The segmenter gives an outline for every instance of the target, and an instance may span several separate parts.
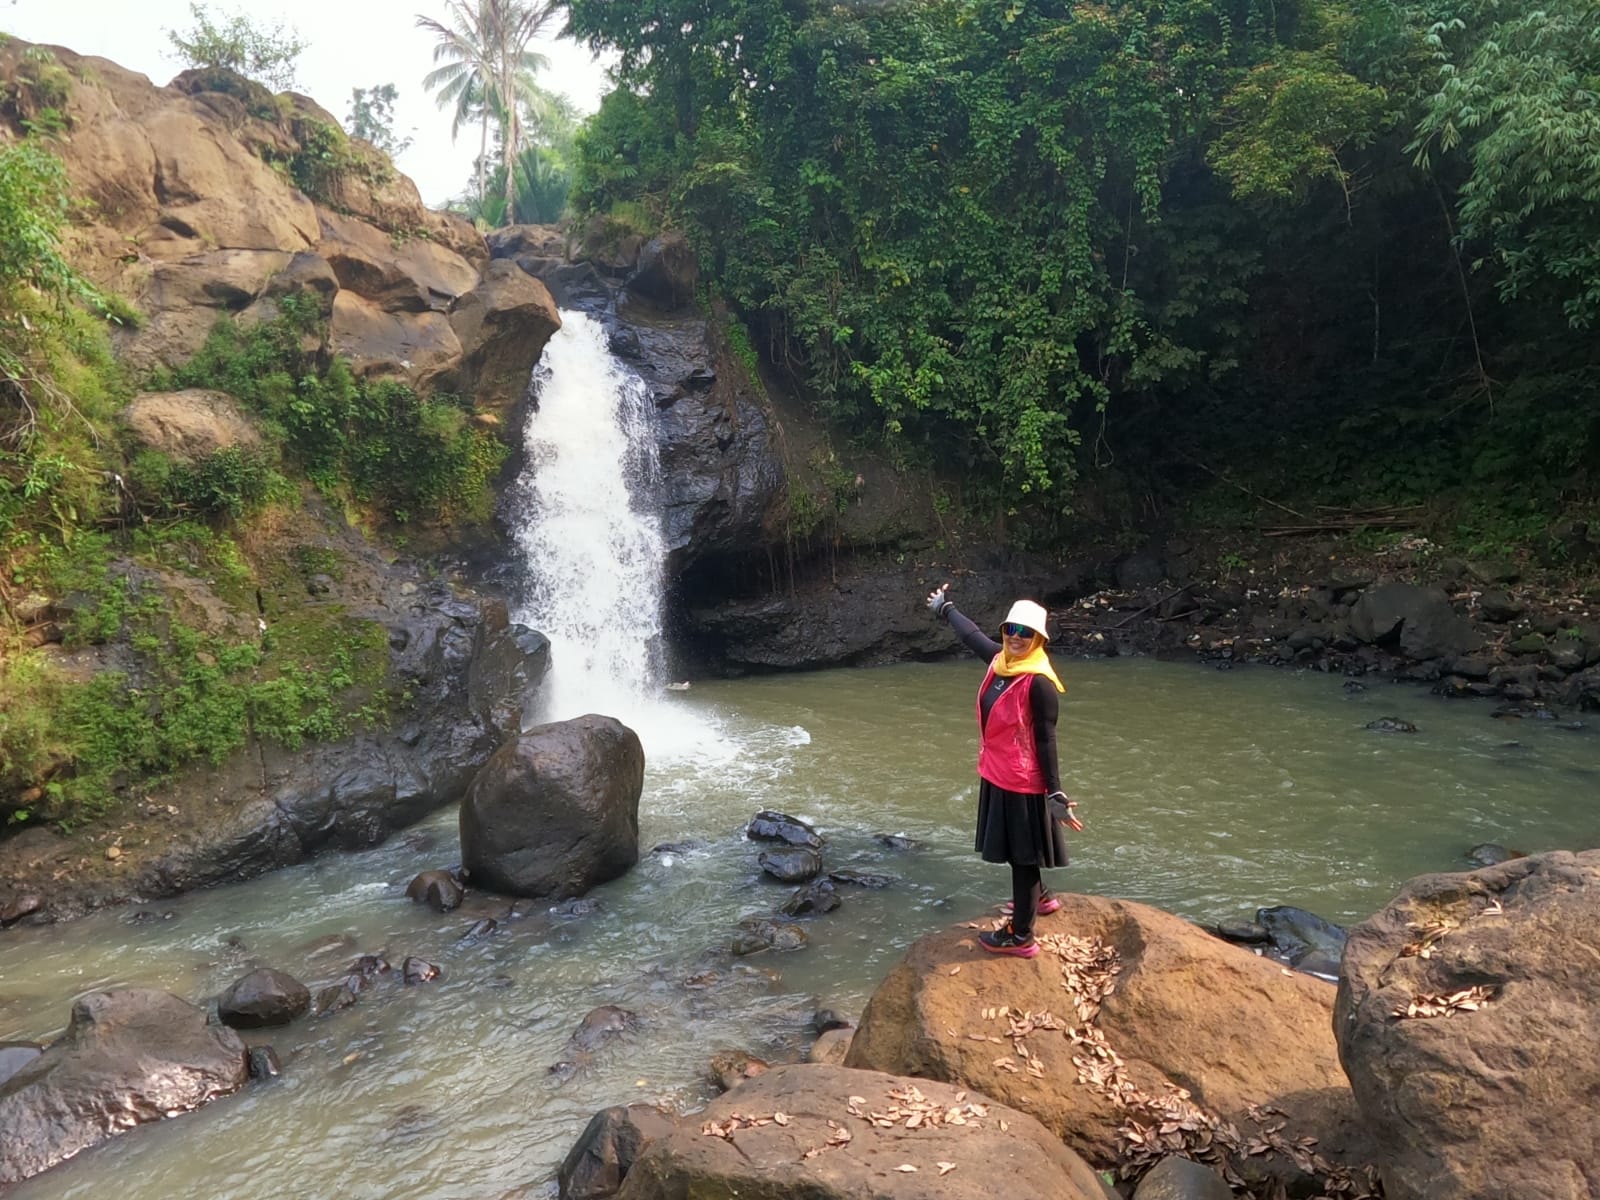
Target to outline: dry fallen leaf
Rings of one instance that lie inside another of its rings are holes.
[[[894,1169],[897,1171],[904,1173],[913,1173],[917,1172],[918,1168],[911,1164],[902,1164]]]
[[[942,1162],[935,1163],[939,1170],[941,1176],[945,1175],[956,1168],[956,1163]]]
[[[961,970],[961,966],[959,964],[950,968],[949,975],[952,976],[959,974]]]
[[[773,1122],[780,1126],[787,1126],[790,1119],[787,1114],[780,1112],[775,1112],[772,1118]]]

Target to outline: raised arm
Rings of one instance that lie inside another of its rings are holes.
[[[975,623],[958,611],[947,595],[947,584],[931,592],[927,600],[927,606],[933,614],[947,620],[961,642],[977,657],[987,662],[1001,650],[1001,644],[987,636]]]

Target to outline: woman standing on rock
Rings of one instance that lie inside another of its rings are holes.
[[[1061,828],[1083,829],[1073,810],[1077,804],[1060,789],[1055,733],[1059,710],[1057,693],[1065,691],[1046,654],[1047,614],[1041,605],[1027,599],[1015,602],[1001,627],[1002,641],[993,641],[953,605],[946,584],[928,594],[927,607],[936,616],[946,618],[964,645],[990,664],[976,699],[980,733],[978,817],[975,848],[986,862],[1008,862],[1013,878],[1009,920],[997,930],[980,933],[979,942],[986,951],[1031,959],[1039,951],[1033,932],[1035,915],[1057,911],[1061,902],[1043,887],[1040,869],[1067,865],[1068,856]]]

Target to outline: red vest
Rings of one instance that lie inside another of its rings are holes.
[[[1003,789],[1023,794],[1043,794],[1046,790],[1046,781],[1038,760],[1031,701],[1032,675],[1019,676],[996,700],[985,722],[982,706],[982,696],[994,680],[992,662],[978,693],[977,712],[981,736],[978,767],[980,777]]]

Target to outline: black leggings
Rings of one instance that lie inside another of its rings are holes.
[[[1011,864],[1013,896],[1012,930],[1018,937],[1026,937],[1032,934],[1037,907],[1042,894],[1041,869],[1037,864],[1022,865]]]

